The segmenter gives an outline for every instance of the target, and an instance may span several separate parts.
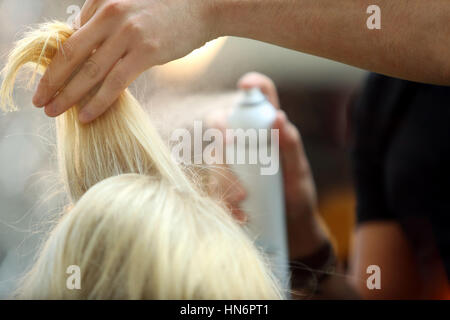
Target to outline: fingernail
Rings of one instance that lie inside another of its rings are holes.
[[[42,107],[44,103],[42,100],[43,100],[41,96],[37,94],[36,93],[33,97],[32,102],[36,107]]]
[[[79,121],[85,123],[89,122],[91,119],[91,115],[88,111],[84,110],[82,110],[79,114]]]
[[[56,115],[56,107],[54,103],[49,103],[49,104],[45,106],[45,111],[48,116],[53,117]]]

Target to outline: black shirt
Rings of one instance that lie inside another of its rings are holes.
[[[437,250],[445,266],[448,278],[450,278],[450,87],[421,84],[392,78],[376,74],[371,74],[361,95],[356,101],[353,112],[354,142],[352,153],[357,199],[357,223],[376,220],[396,220],[402,225],[415,251],[424,259]]]

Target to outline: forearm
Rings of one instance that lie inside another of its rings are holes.
[[[450,60],[446,57],[450,56],[450,1],[438,0],[432,2],[420,0],[345,0],[341,1],[329,0],[213,0],[214,5],[212,8],[218,35],[229,35],[250,38],[331,59],[379,73],[411,80],[436,84],[450,85]],[[373,3],[381,7],[381,30],[369,30],[366,25],[368,15],[365,10]]]
[[[298,259],[296,258],[307,256],[316,251],[317,249],[331,238],[329,231],[319,213],[315,213],[313,214],[301,215],[295,218],[291,215],[287,215],[287,225],[289,237],[289,254],[291,259]]]

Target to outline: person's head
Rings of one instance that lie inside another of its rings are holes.
[[[65,214],[50,235],[40,256],[22,287],[22,295],[27,298],[122,299],[274,299],[279,297],[277,287],[256,249],[228,213],[208,197],[185,192],[163,180],[148,176],[135,174],[125,174],[103,180],[88,190],[69,213]],[[79,265],[81,273],[81,290],[67,290],[66,283],[68,276],[66,269],[71,265]]]
[[[184,299],[274,299],[282,297],[277,282],[261,254],[225,208],[201,191],[186,175],[174,160],[139,104],[126,90],[106,113],[90,124],[84,125],[78,121],[78,112],[99,87],[87,94],[84,100],[57,118],[58,159],[66,190],[73,207],[64,215],[50,234],[33,267],[23,280],[17,292],[20,298],[81,298],[104,299],[112,298],[133,299],[169,298]],[[18,69],[28,62],[35,64],[40,72],[44,71],[59,47],[74,31],[66,25],[55,22],[45,24],[28,34],[16,44],[3,71],[4,81],[0,90],[0,104],[14,107],[11,94]],[[81,290],[69,290],[66,286],[67,268],[72,265],[79,265],[81,273]]]

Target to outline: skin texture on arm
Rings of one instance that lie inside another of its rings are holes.
[[[251,38],[338,61],[372,71],[409,80],[444,85],[450,85],[450,63],[448,59],[449,51],[450,28],[448,24],[450,17],[450,2],[443,0],[430,2],[421,0],[379,0],[375,2],[366,0],[346,0],[342,1],[324,0],[217,0],[215,8],[217,17],[219,17],[218,28],[221,34]],[[381,30],[368,30],[366,23],[369,16],[366,11],[370,4],[377,4],[381,10]]]

